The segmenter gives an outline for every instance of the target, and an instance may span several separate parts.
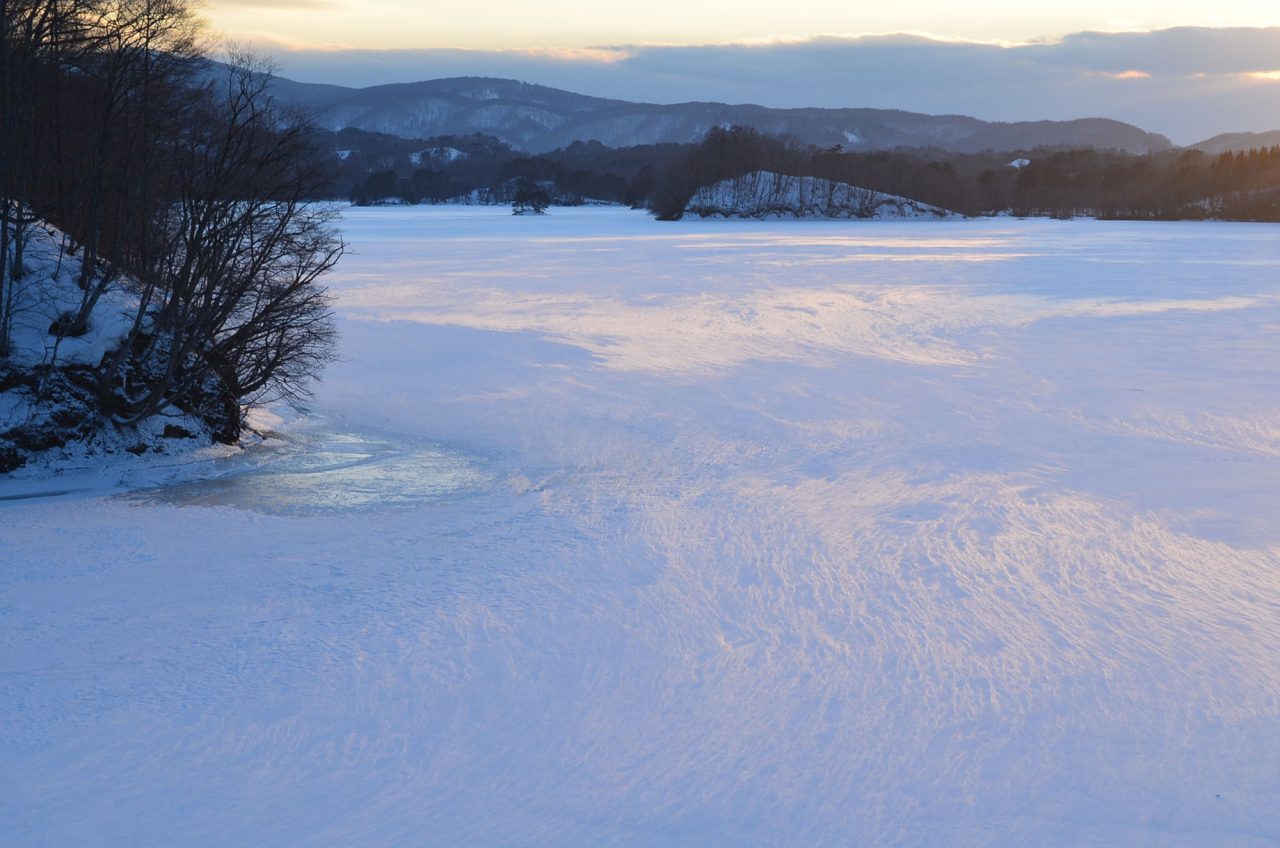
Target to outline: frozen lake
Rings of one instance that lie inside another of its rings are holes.
[[[332,278],[344,342],[308,415],[285,416],[284,438],[158,489],[0,502],[0,844],[28,846],[756,846],[1275,846],[1280,836],[1280,228],[1264,225],[1020,221],[900,222],[658,222],[622,209],[584,209],[516,219],[500,209],[351,209],[343,227],[353,251]]]

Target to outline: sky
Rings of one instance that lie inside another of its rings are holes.
[[[1068,3],[1033,0],[921,0],[894,2],[859,0],[799,0],[795,2],[745,3],[735,0],[473,0],[466,2],[386,0],[209,0],[206,13],[215,27],[244,40],[272,39],[302,47],[338,46],[364,48],[565,48],[625,44],[714,44],[751,40],[773,40],[829,35],[849,36],[906,32],[970,40],[1023,41],[1053,37],[1084,30],[1146,30],[1190,25],[1219,27],[1280,25],[1280,5],[1269,0],[1138,0],[1074,0]]]
[[[486,0],[414,2],[406,0],[207,0],[205,12],[214,32],[274,57],[281,75],[302,81],[360,86],[462,75],[510,77],[598,96],[654,102],[713,100],[779,106],[868,106],[937,113],[961,113],[992,120],[1116,117],[1189,144],[1219,132],[1280,129],[1280,2],[1249,0],[1138,2],[1087,0],[1063,3],[998,0],[887,3],[845,0],[752,4],[722,0],[591,0]]]

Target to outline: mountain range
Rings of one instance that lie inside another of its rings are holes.
[[[411,138],[484,133],[531,154],[562,148],[576,141],[598,141],[611,147],[698,141],[711,126],[748,125],[767,133],[791,135],[806,143],[862,151],[907,148],[934,148],[956,153],[1027,150],[1042,147],[1109,149],[1139,154],[1175,149],[1169,138],[1114,119],[1092,118],[1061,121],[990,122],[962,115],[930,115],[897,110],[858,108],[776,108],[708,102],[653,104],[594,97],[514,80],[482,77],[464,77],[357,88],[274,79],[272,88],[277,100],[313,111],[320,126],[335,130],[353,128]],[[1269,133],[1237,133],[1220,135],[1190,146],[1212,154],[1280,143],[1280,131]]]
[[[531,154],[562,148],[576,141],[598,141],[611,147],[698,141],[710,127],[745,124],[767,133],[792,135],[806,143],[863,151],[901,147],[936,148],[958,153],[988,150],[1024,150],[1042,146],[1112,148],[1141,154],[1175,147],[1166,137],[1115,120],[1091,118],[1068,121],[990,122],[959,115],[938,116],[883,109],[776,108],[703,102],[662,105],[598,98],[512,80],[470,77],[376,86],[357,89],[276,79],[273,90],[278,100],[313,110],[321,127],[337,130],[349,127],[411,138],[484,133]]]

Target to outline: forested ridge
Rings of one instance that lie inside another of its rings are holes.
[[[698,188],[756,171],[825,179],[913,199],[972,216],[1007,213],[1024,216],[1280,221],[1280,146],[1212,155],[1196,150],[1175,150],[1139,155],[1120,151],[1041,149],[960,154],[916,149],[853,153],[838,146],[819,148],[745,127],[713,128],[699,144],[609,148],[597,142],[580,143],[533,157],[485,135],[415,140],[351,130],[323,135],[330,183],[325,195],[365,203],[510,202],[514,186],[524,179],[537,182],[562,204],[571,205],[587,199],[649,207],[662,218],[677,218]]]

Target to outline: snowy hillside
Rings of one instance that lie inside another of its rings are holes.
[[[790,217],[801,218],[812,217],[873,219],[940,218],[955,217],[953,213],[931,205],[838,182],[810,177],[796,177],[767,172],[755,172],[699,189],[684,209],[688,215],[752,218]]]
[[[18,299],[14,306],[13,349],[6,363],[9,367],[34,369],[55,361],[63,365],[95,366],[106,352],[117,345],[128,332],[136,303],[123,278],[110,286],[95,308],[84,335],[60,338],[50,330],[60,316],[76,313],[86,294],[76,285],[82,269],[82,252],[74,242],[50,224],[38,224],[28,229],[29,239],[24,254],[23,284],[15,287]]]
[[[130,330],[139,304],[128,277],[121,275],[110,284],[93,307],[83,334],[59,333],[59,325],[77,315],[89,295],[78,286],[83,249],[52,225],[39,223],[29,228],[23,262],[24,272],[13,306],[11,352],[0,367],[0,472],[31,463],[35,465],[18,472],[18,477],[37,477],[48,472],[47,467],[130,450],[137,453],[174,451],[190,447],[188,439],[208,440],[208,428],[193,417],[171,407],[155,419],[123,431],[92,426],[91,388],[75,377],[99,365],[105,355],[118,347]]]

